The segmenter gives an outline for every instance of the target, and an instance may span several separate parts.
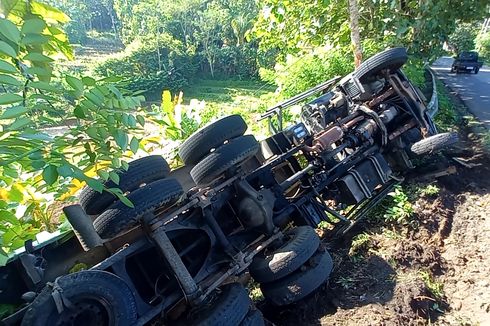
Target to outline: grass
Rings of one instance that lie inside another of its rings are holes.
[[[256,81],[230,80],[199,80],[184,90],[184,103],[188,103],[192,99],[196,99],[206,102],[205,108],[202,112],[201,119],[205,123],[217,117],[233,114],[239,114],[243,116],[249,127],[249,131],[255,135],[264,137],[267,133],[267,128],[266,121],[258,121],[260,114],[264,112],[268,106],[275,103],[275,97],[273,93],[276,87]]]
[[[427,184],[429,185],[422,186],[418,189],[418,193],[419,193],[423,196],[428,197],[432,197],[438,195],[440,191],[440,189],[437,185]]]
[[[384,217],[387,222],[395,222],[403,224],[407,222],[412,215],[414,211],[413,206],[409,200],[409,196],[406,193],[401,186],[396,186],[394,190],[389,195],[392,199],[392,205],[385,211]]]
[[[436,280],[435,279],[430,272],[426,271],[419,271],[419,275],[422,280],[427,288],[434,297],[439,300],[442,300],[444,296],[444,285],[443,283]]]
[[[460,116],[457,112],[456,108],[456,104],[453,102],[447,89],[442,83],[439,79],[437,82],[437,91],[438,95],[439,109],[434,119],[439,132],[454,131],[456,130],[458,125],[462,123]]]
[[[353,278],[345,276],[341,276],[343,277],[338,277],[340,278],[336,281],[337,285],[338,283],[342,288],[347,289],[351,288],[355,283],[355,281]]]
[[[363,233],[356,235],[352,240],[351,246],[349,252],[349,256],[354,256],[359,255],[361,251],[367,248],[371,240],[371,235],[370,235],[366,233]]]

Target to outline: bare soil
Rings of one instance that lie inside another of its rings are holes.
[[[490,157],[476,138],[466,136],[472,131],[463,127],[459,134],[462,140],[456,149],[434,158],[424,164],[424,168],[417,169],[411,181],[405,188],[420,188],[430,183],[439,187],[440,191],[434,195],[419,195],[413,201],[414,213],[411,219],[405,223],[381,223],[375,219],[368,220],[350,238],[341,243],[326,243],[334,258],[336,266],[328,283],[301,303],[279,309],[263,303],[259,303],[267,319],[277,325],[478,325],[490,325],[490,260],[488,252],[490,245]],[[421,175],[450,166],[457,168],[455,174],[424,181]],[[360,233],[366,233],[368,240],[359,246],[358,238]],[[452,157],[462,158],[467,167],[455,161]]]

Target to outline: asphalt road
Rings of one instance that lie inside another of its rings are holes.
[[[485,125],[487,129],[490,129],[490,68],[485,66],[476,75],[472,73],[462,73],[460,74],[450,73],[450,68],[454,59],[450,57],[443,57],[435,61],[431,68],[437,73],[439,79],[443,82],[459,95],[469,109],[472,114]]]

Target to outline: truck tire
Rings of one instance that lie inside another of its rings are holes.
[[[371,57],[365,61],[355,70],[354,74],[361,82],[365,82],[369,77],[377,75],[381,70],[388,69],[393,72],[400,68],[407,62],[408,58],[407,52],[405,48],[401,47],[397,47],[383,51]]]
[[[69,325],[91,326],[95,325],[114,326],[130,326],[135,324],[137,320],[137,311],[135,299],[130,288],[122,279],[115,275],[105,271],[87,270],[59,277],[53,284],[47,285],[28,308],[22,321],[22,326]],[[59,313],[54,298],[59,298],[62,305],[63,310]]]
[[[170,173],[170,168],[164,157],[157,155],[152,155],[132,161],[128,164],[129,166],[127,171],[122,170],[117,172],[120,179],[119,186],[110,180],[103,183],[105,188],[119,188],[124,192],[129,192],[135,190],[145,183],[149,183],[166,177]],[[106,191],[101,193],[87,186],[80,192],[79,199],[80,204],[88,215],[97,215],[101,213],[117,199],[114,195]]]
[[[195,132],[183,142],[179,149],[179,156],[186,165],[193,165],[199,162],[204,157],[214,148],[221,146],[226,140],[230,140],[243,135],[247,129],[247,125],[240,115],[230,115],[211,123]]]
[[[478,74],[480,68],[479,67],[475,67],[474,71],[476,75],[477,74]]]
[[[142,216],[151,211],[162,206],[169,207],[176,203],[184,193],[182,187],[178,181],[174,179],[163,179],[152,182],[130,193],[127,197],[133,204],[134,208],[129,207],[119,200],[113,204],[103,213],[97,217],[94,222],[94,227],[98,234],[103,238],[111,238],[133,227],[139,223]]]
[[[187,315],[185,319],[180,321],[180,325],[218,326],[239,325],[248,313],[251,301],[245,288],[240,283],[230,283],[223,286],[217,292],[210,302],[203,304],[194,311]]]
[[[317,250],[320,244],[320,240],[314,229],[309,226],[300,226],[290,230],[285,233],[287,240],[284,244],[272,252],[265,255],[257,255],[253,261],[249,268],[250,274],[257,282],[262,283],[273,282],[290,274],[302,266]]]
[[[284,306],[298,301],[310,294],[324,283],[328,278],[333,267],[333,262],[331,257],[327,251],[320,250],[312,256],[306,264],[295,272],[275,282],[261,284],[261,289],[264,297],[276,306]]]
[[[413,144],[410,148],[411,152],[417,155],[431,154],[457,142],[458,140],[458,135],[455,133],[446,132],[448,133],[442,133],[431,136],[421,140]]]
[[[189,174],[197,185],[206,185],[222,174],[231,167],[240,163],[252,157],[259,150],[259,144],[253,135],[245,135],[231,140],[227,143],[219,147],[208,155],[193,167]]]
[[[240,326],[265,326],[265,323],[264,318],[260,310],[255,309],[251,309],[247,314],[243,320],[239,325]]]

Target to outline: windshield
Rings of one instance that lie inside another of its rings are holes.
[[[460,52],[459,58],[463,60],[477,60],[478,58],[478,54],[475,52],[462,52],[461,54]]]

